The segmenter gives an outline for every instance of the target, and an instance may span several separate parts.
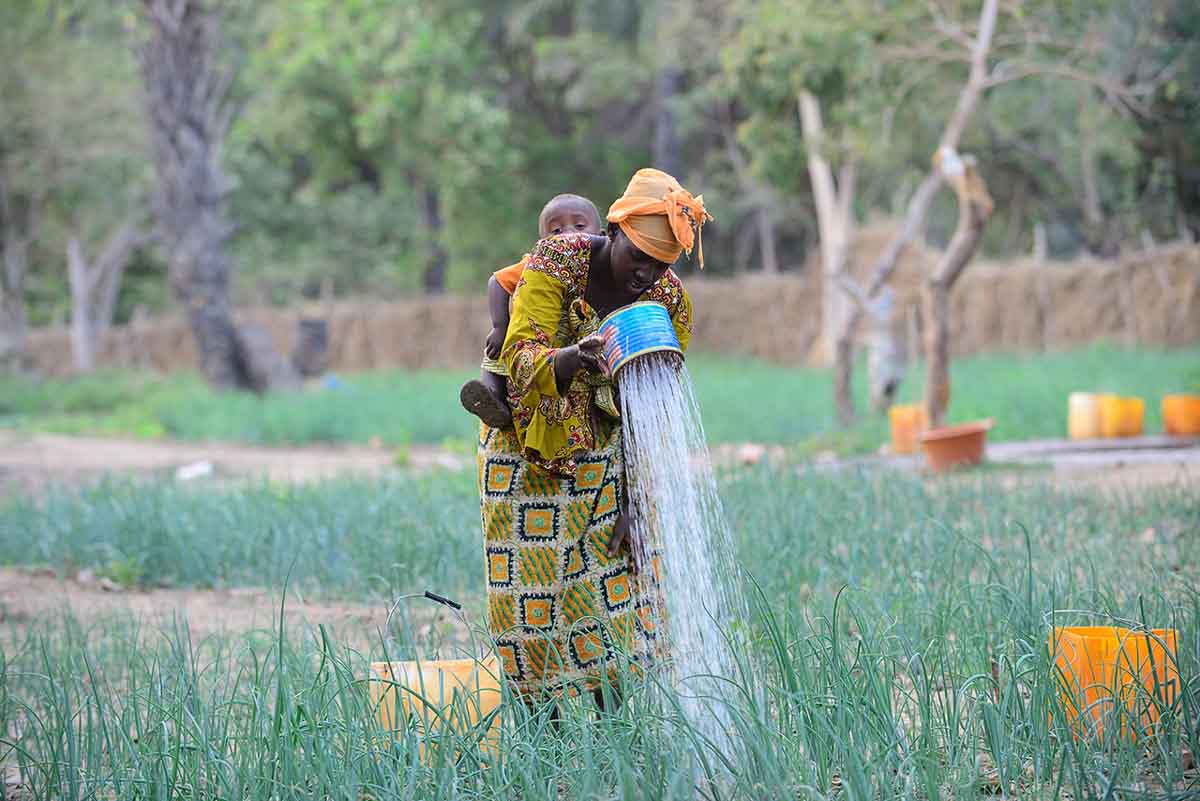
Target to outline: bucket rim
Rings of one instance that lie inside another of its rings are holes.
[[[669,312],[663,304],[656,301],[637,301],[618,308],[606,315],[599,323],[599,328],[604,328],[607,323],[615,317],[637,307],[656,306],[669,316]]]

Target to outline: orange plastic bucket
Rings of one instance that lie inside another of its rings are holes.
[[[1101,401],[1102,395],[1078,392],[1069,394],[1068,401],[1068,432],[1070,439],[1077,440],[1096,439],[1102,437],[1102,428],[1101,415],[1102,408]]]
[[[420,752],[424,760],[427,742],[452,733],[461,736],[477,733],[482,723],[487,729],[479,744],[486,751],[494,751],[499,737],[499,716],[496,712],[501,700],[499,667],[493,655],[482,660],[466,659],[419,662],[375,662],[370,665],[370,697],[378,719],[385,729],[396,733],[412,725],[421,741]]]
[[[1168,435],[1183,436],[1200,436],[1200,395],[1188,394],[1165,395],[1162,400],[1162,411],[1164,422],[1164,430]]]
[[[1177,636],[1174,629],[1157,629],[1141,632],[1119,627],[1098,626],[1094,627],[1056,627],[1051,630],[1049,643],[1059,674],[1061,698],[1067,721],[1079,735],[1101,737],[1106,723],[1118,722],[1122,734],[1128,734],[1134,722],[1141,731],[1150,731],[1159,718],[1161,709],[1176,703],[1179,697],[1180,685],[1175,657]]]
[[[893,451],[898,454],[911,454],[916,452],[917,448],[919,435],[928,428],[926,411],[923,404],[908,404],[889,407],[889,417]]]
[[[1123,397],[1112,395],[1103,395],[1101,399],[1101,423],[1102,435],[1106,438],[1136,436],[1143,432],[1144,402],[1141,398]]]

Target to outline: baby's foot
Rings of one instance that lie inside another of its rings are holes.
[[[464,384],[460,391],[460,400],[464,408],[492,428],[508,428],[512,423],[512,417],[508,406],[500,396],[480,379],[472,379]]]

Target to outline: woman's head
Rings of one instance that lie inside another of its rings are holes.
[[[666,274],[671,265],[653,257],[638,247],[616,223],[609,223],[608,231],[611,242],[609,256],[614,284],[632,297],[638,297]]]
[[[614,280],[617,284],[631,290],[641,286],[643,291],[662,276],[684,251],[690,254],[695,243],[699,264],[703,267],[703,256],[700,244],[700,231],[704,223],[712,219],[703,207],[703,197],[693,197],[675,178],[660,170],[645,168],[635,173],[622,197],[612,204],[607,215],[612,243],[611,260]]]

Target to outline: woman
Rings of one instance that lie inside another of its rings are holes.
[[[686,349],[692,329],[692,302],[669,266],[694,243],[702,266],[699,230],[708,219],[701,197],[693,198],[671,175],[645,168],[634,175],[622,197],[609,208],[607,236],[572,234],[542,239],[534,249],[513,297],[511,319],[501,357],[508,369],[512,428],[481,428],[478,463],[491,632],[508,679],[524,695],[594,690],[613,677],[625,656],[643,664],[655,656],[655,578],[635,575],[629,544],[626,485],[619,415],[597,332],[602,317],[637,300],[660,302],[670,312],[681,346]]]

